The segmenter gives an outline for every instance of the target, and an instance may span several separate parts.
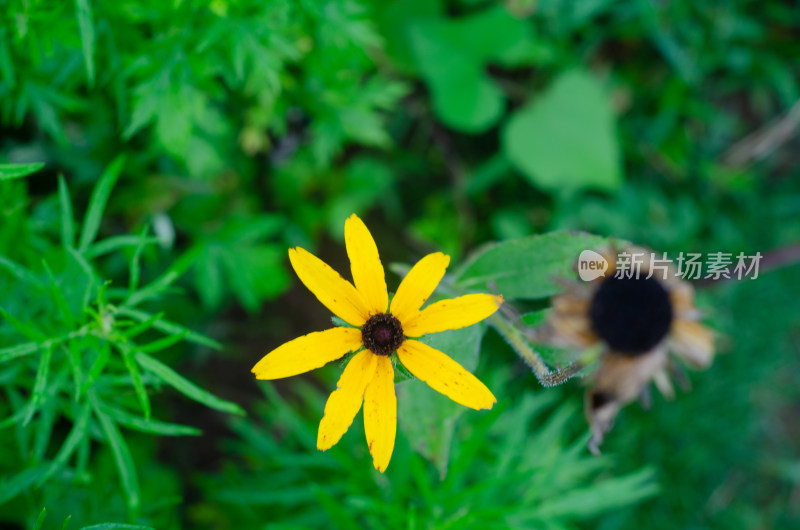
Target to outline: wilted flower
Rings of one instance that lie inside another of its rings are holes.
[[[710,330],[700,323],[692,286],[678,277],[676,269],[667,263],[659,272],[653,271],[646,260],[636,274],[616,274],[616,253],[606,249],[599,252],[609,264],[605,274],[590,281],[570,283],[566,291],[553,299],[553,308],[548,320],[550,339],[557,344],[581,348],[600,347],[601,353],[600,366],[592,376],[585,402],[586,415],[592,432],[589,448],[596,453],[606,433],[611,429],[615,418],[621,408],[643,394],[651,379],[665,396],[672,398],[674,391],[667,372],[674,367],[667,354],[670,350],[691,367],[701,369],[710,366],[714,355],[713,338]],[[625,251],[630,255],[650,255],[642,249],[630,248]]]

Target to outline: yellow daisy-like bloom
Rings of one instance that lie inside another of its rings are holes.
[[[670,371],[678,373],[677,368],[668,355],[670,351],[691,368],[704,369],[711,365],[715,353],[712,332],[699,322],[700,313],[695,304],[693,288],[688,282],[680,278],[674,266],[662,264],[663,270],[651,271],[651,263],[644,261],[638,275],[616,275],[617,252],[609,248],[598,250],[608,265],[603,275],[591,281],[570,283],[565,291],[554,298],[548,320],[550,340],[559,345],[583,348],[598,347],[601,353],[599,368],[592,374],[585,400],[585,411],[592,433],[588,446],[595,454],[622,407],[644,394],[651,380],[668,399],[675,395],[669,376]],[[645,256],[651,253],[637,246],[625,249],[628,254]]]
[[[252,369],[258,379],[272,380],[301,374],[320,367],[351,352],[356,352],[343,371],[335,391],[329,396],[319,428],[317,446],[322,451],[336,444],[348,429],[363,403],[365,433],[375,468],[384,472],[392,455],[396,432],[396,400],[392,354],[416,377],[456,402],[474,409],[490,409],[496,401],[489,389],[468,371],[442,352],[414,339],[426,334],[462,328],[477,323],[494,313],[502,303],[502,297],[485,294],[471,294],[434,303],[421,309],[444,275],[450,258],[442,253],[433,253],[422,258],[406,275],[390,303],[383,269],[375,242],[362,220],[354,214],[345,221],[345,239],[354,285],[343,278],[324,262],[302,248],[289,249],[290,262],[301,281],[330,311],[353,327],[336,327],[302,336],[280,346],[263,357]]]

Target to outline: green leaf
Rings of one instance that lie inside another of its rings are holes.
[[[127,339],[131,339],[149,329],[155,325],[156,321],[162,319],[165,313],[161,312],[151,316],[145,320],[134,325],[124,330],[121,334]]]
[[[450,447],[456,422],[459,416],[468,409],[437,393],[422,381],[415,379],[397,385],[398,399],[398,422],[406,437],[417,451],[435,464],[442,478],[446,475],[450,453]],[[466,328],[423,336],[421,341],[443,352],[469,371],[474,371],[477,365],[483,329],[483,325],[474,325]]]
[[[92,292],[97,278],[92,267],[81,253],[72,247],[67,247],[67,253],[73,260],[85,277],[85,284],[81,285],[76,281],[71,285],[68,284],[66,287],[74,289],[76,291],[82,287],[83,292],[80,301],[81,304],[79,308],[78,314],[82,314],[88,308],[92,296]]]
[[[83,379],[81,349],[79,343],[81,341],[71,341],[63,347],[65,347],[68,361],[73,378],[73,383],[75,391],[74,398],[76,402],[80,399]]]
[[[161,312],[157,315],[153,315],[144,311],[123,306],[118,308],[118,314],[136,319],[143,323],[147,323],[148,328],[151,326],[155,329],[171,335],[185,333],[184,340],[221,351],[223,348],[222,344],[208,337],[188,329],[188,328],[160,318]],[[2,350],[0,350],[0,363],[2,360]]]
[[[81,394],[85,393],[95,382],[104,370],[110,359],[111,349],[108,342],[103,341],[100,346],[99,350],[87,376],[86,380],[82,386],[81,390]]]
[[[93,87],[95,78],[95,66],[94,62],[95,42],[95,32],[91,5],[89,0],[75,0],[77,21],[79,26],[82,47],[89,88]]]
[[[33,448],[31,452],[31,461],[38,464],[43,461],[46,452],[53,432],[53,428],[56,420],[60,415],[61,411],[57,403],[51,400],[54,393],[51,387],[56,386],[60,389],[65,379],[63,372],[59,374],[59,382],[57,385],[49,384],[46,395],[41,401],[37,420],[32,427],[35,432]]]
[[[191,399],[216,410],[235,414],[244,415],[244,411],[235,403],[221,399],[191,383],[169,367],[154,358],[142,353],[137,353],[135,357],[136,361],[144,368],[160,378],[168,384]]]
[[[152,237],[145,237],[138,235],[120,235],[113,236],[98,242],[90,246],[84,254],[85,257],[90,260],[125,247],[140,247],[149,244],[155,244],[159,242],[158,238]]]
[[[7,270],[19,280],[30,284],[33,286],[37,287],[41,285],[39,280],[36,275],[35,275],[22,266],[12,261],[1,255],[0,256],[0,268],[4,268]]]
[[[134,356],[132,349],[125,344],[117,342],[116,345],[122,354],[125,365],[131,377],[132,382],[144,415],[148,421],[151,415],[151,408],[148,394],[137,364],[135,363]]]
[[[44,167],[45,163],[27,163],[25,164],[0,164],[0,181],[21,178],[29,175]]]
[[[443,123],[457,130],[472,133],[483,132],[494,124],[501,116],[504,106],[503,93],[486,75],[479,59],[449,45],[437,34],[445,30],[444,22],[426,21],[410,27],[410,42],[421,72],[428,82],[432,93],[434,110]]]
[[[572,191],[583,188],[610,190],[618,189],[622,182],[620,150],[615,129],[615,121],[608,97],[599,81],[583,71],[575,70],[560,75],[546,91],[512,116],[503,130],[502,141],[505,154],[532,184],[549,191]]]
[[[438,17],[424,16],[412,21],[400,21],[405,27],[406,45],[411,51],[417,67],[432,93],[434,113],[449,127],[468,133],[481,133],[494,125],[501,117],[505,107],[505,95],[486,72],[487,63],[500,61],[511,63],[521,50],[531,48],[530,24],[511,15],[507,9],[501,6],[494,6],[457,19]]]
[[[59,175],[58,180],[58,192],[60,209],[61,229],[61,238],[63,247],[73,247],[75,243],[75,225],[73,215],[72,204],[69,190],[63,175]]]
[[[0,421],[0,429],[4,429],[22,421],[28,415],[28,411],[32,408],[32,402],[29,401],[12,415]]]
[[[102,411],[98,400],[95,394],[91,391],[90,396],[95,412],[105,436],[111,448],[125,494],[127,506],[131,516],[135,518],[139,511],[140,503],[140,495],[138,478],[136,468],[125,440],[119,431],[115,423]]]
[[[143,288],[130,294],[124,306],[132,307],[144,301],[155,297],[159,295],[173,283],[187,270],[202,251],[202,247],[198,245],[188,250],[176,260],[164,274]]]
[[[536,235],[489,245],[479,251],[455,273],[455,285],[463,290],[487,292],[501,294],[507,299],[535,299],[547,297],[561,291],[556,280],[563,279],[574,279],[575,273],[570,270],[582,250],[599,248],[608,244],[608,240],[599,236],[578,232],[557,231],[541,235]]]
[[[27,469],[10,478],[4,478],[0,483],[0,505],[24,491],[26,491],[45,473],[48,466],[44,464],[31,468]]]
[[[78,249],[82,253],[87,250],[96,237],[99,230],[104,211],[111,192],[123,168],[125,161],[124,155],[119,155],[111,162],[99,179],[93,190],[85,217],[82,230]]]
[[[598,483],[582,488],[576,488],[553,498],[544,500],[537,510],[540,517],[545,518],[551,518],[564,517],[574,519],[589,517],[610,509],[622,507],[656,495],[660,490],[654,479],[654,473],[652,469],[643,469],[622,477],[609,478]]]
[[[136,416],[119,409],[103,404],[103,410],[117,423],[138,431],[165,436],[196,436],[202,434],[202,430],[192,427],[178,424],[162,422]]]
[[[40,345],[36,343],[30,342],[2,348],[0,348],[0,363],[6,362],[17,358],[31,354],[37,351],[40,347]]]
[[[7,311],[2,307],[0,307],[0,315],[23,336],[30,340],[38,342],[43,342],[47,339],[47,335],[37,329],[34,323],[23,322]]]
[[[129,268],[130,270],[130,274],[128,290],[132,293],[138,288],[141,270],[140,261],[140,257],[148,239],[146,236],[148,231],[148,227],[146,224],[139,234],[139,243],[131,259]]]
[[[79,530],[156,530],[151,526],[145,526],[137,524],[113,523],[102,523],[98,524],[94,524],[91,526],[84,526]]]
[[[59,316],[67,328],[72,328],[76,327],[76,321],[72,311],[70,308],[63,291],[59,286],[55,276],[46,261],[42,260],[43,266],[47,274],[49,280],[50,296],[58,311]]]
[[[46,508],[43,507],[38,516],[33,528],[33,530],[41,530],[42,527],[46,518]]]
[[[23,422],[23,426],[28,424],[36,411],[46,397],[47,385],[47,381],[49,374],[52,355],[52,347],[44,347],[38,367],[32,394],[31,402],[32,404]]]
[[[168,348],[173,345],[176,344],[184,339],[188,333],[188,329],[182,332],[170,335],[143,345],[137,347],[138,350],[145,353],[153,353],[161,351]]]
[[[59,470],[65,465],[81,441],[88,436],[88,427],[91,414],[90,402],[86,401],[82,406],[70,431],[58,452],[51,462],[46,472],[37,480],[37,485],[40,486],[48,480]]]
[[[222,272],[220,269],[220,255],[224,250],[215,245],[206,245],[203,251],[194,266],[194,283],[197,289],[205,309],[212,309],[218,307],[224,295],[224,289],[222,281]]]

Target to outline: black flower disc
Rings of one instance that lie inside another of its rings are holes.
[[[377,355],[389,355],[399,347],[405,339],[400,321],[392,315],[387,313],[381,313],[371,316],[368,321],[362,326],[362,339],[364,346]]]
[[[648,352],[665,338],[669,331],[673,320],[673,312],[669,294],[661,283],[655,278],[620,278],[613,276],[602,281],[592,299],[589,311],[589,316],[594,333],[605,341],[612,350],[625,355],[636,356]]]

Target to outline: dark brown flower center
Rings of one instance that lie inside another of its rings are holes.
[[[673,312],[668,292],[657,279],[640,277],[620,278],[611,276],[602,281],[592,299],[589,311],[589,316],[594,333],[605,341],[613,351],[630,356],[637,356],[649,351],[663,340],[669,332],[673,318]]]
[[[392,315],[387,313],[379,313],[370,317],[366,323],[362,326],[362,339],[364,346],[377,355],[389,355],[395,351],[402,344],[405,339],[400,321]]]

